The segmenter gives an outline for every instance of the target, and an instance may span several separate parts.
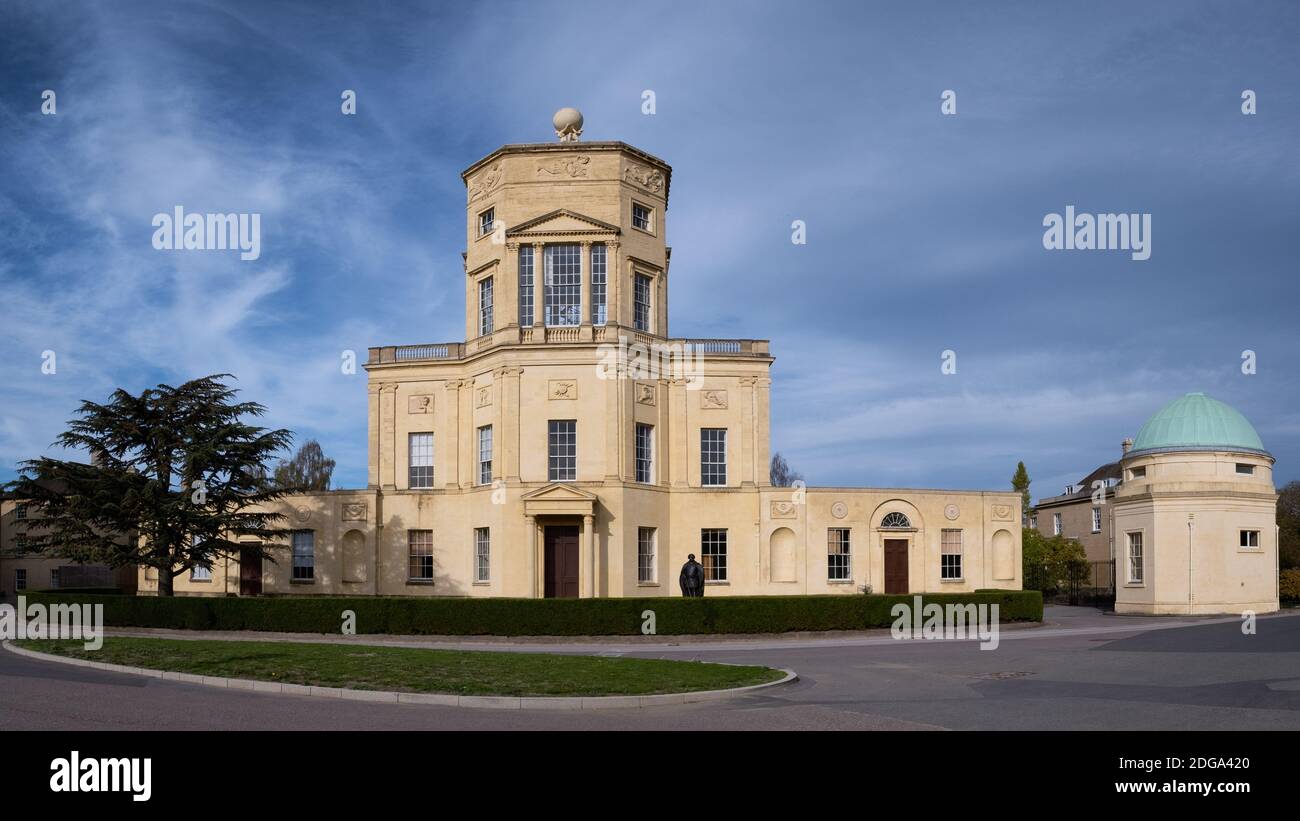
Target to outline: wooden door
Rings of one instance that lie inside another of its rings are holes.
[[[240,552],[240,596],[257,596],[262,592],[262,562],[260,556],[246,548],[242,548]]]
[[[884,539],[884,558],[885,594],[904,594],[908,592],[908,539]]]
[[[575,598],[579,596],[579,530],[577,526],[547,526],[545,530],[544,543],[545,548],[544,595],[548,597]]]

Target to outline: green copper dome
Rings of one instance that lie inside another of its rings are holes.
[[[1266,454],[1260,437],[1247,419],[1231,406],[1200,393],[1190,393],[1169,403],[1148,419],[1139,432],[1129,456],[1146,451],[1210,450],[1231,450]]]

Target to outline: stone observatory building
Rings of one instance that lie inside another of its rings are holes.
[[[1249,421],[1233,407],[1200,393],[1190,393],[1167,404],[1146,422],[1120,460],[1122,479],[1113,495],[1113,530],[1117,553],[1116,613],[1205,614],[1276,611],[1279,607],[1278,570],[1277,495],[1272,477],[1274,460]]]

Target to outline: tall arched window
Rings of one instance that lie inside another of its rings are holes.
[[[885,529],[902,529],[911,528],[911,523],[907,516],[900,512],[890,512],[884,516],[880,524],[880,528]]]

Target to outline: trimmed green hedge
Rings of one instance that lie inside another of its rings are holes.
[[[72,602],[102,604],[108,626],[214,630],[246,630],[321,633],[340,633],[343,610],[354,610],[356,632],[378,634],[483,635],[523,636],[640,635],[645,611],[654,610],[657,635],[777,633],[795,631],[855,630],[890,626],[890,608],[899,601],[912,605],[913,595],[835,595],[748,597],[548,599],[476,598],[300,597],[250,598],[152,597],[47,593],[28,594],[29,601],[47,603]],[[1042,621],[1043,599],[1037,590],[922,595],[923,604],[999,604],[999,621]]]

